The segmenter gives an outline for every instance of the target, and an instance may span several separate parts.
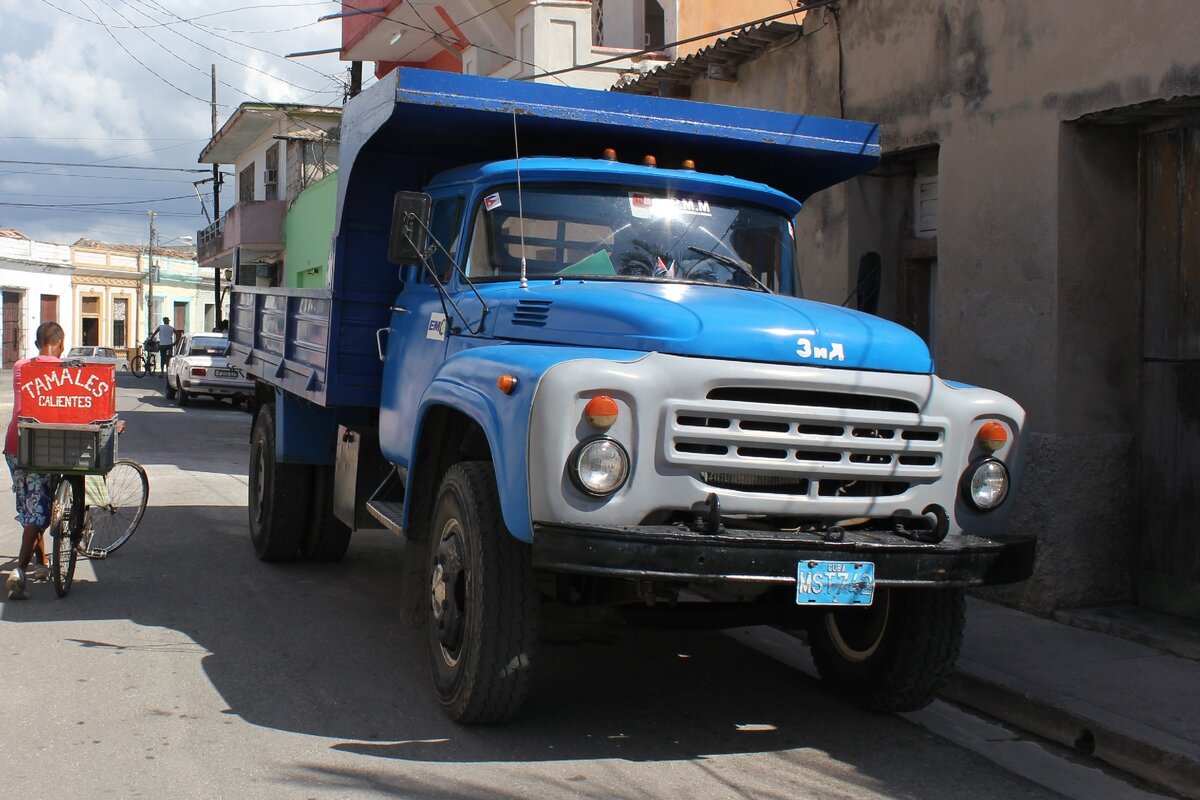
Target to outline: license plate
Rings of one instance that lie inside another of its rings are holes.
[[[229,378],[234,378],[238,377],[239,373],[236,369],[216,369],[214,373],[216,377]]]
[[[803,561],[798,563],[796,600],[797,604],[822,605],[870,605],[873,599],[875,580],[875,565],[871,562],[827,561]]]

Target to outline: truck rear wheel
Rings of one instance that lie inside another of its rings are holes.
[[[503,522],[492,465],[486,462],[464,462],[449,468],[437,496],[430,527],[427,631],[435,688],[444,711],[453,720],[464,723],[500,723],[512,719],[520,711],[528,692],[538,599],[533,579],[530,546],[512,537]]]
[[[309,466],[276,462],[276,432],[273,405],[264,405],[259,411],[251,438],[248,499],[250,532],[257,556],[264,561],[292,560],[301,556],[300,547],[308,516],[311,472]]]
[[[953,667],[960,648],[965,620],[964,589],[878,589],[874,603],[867,609],[840,609],[820,615],[809,625],[809,641],[814,661],[823,680],[860,707],[879,712],[912,711],[928,705]]]
[[[352,531],[333,514],[334,466],[316,466],[311,468],[313,483],[313,508],[302,546],[302,554],[306,559],[325,562],[333,562],[341,560],[348,548]]]

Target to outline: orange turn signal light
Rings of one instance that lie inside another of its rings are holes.
[[[603,150],[602,154],[602,158],[607,161],[617,161],[617,153],[614,148],[608,147]]]
[[[982,426],[977,435],[977,440],[980,446],[988,451],[995,452],[1004,446],[1008,440],[1008,433],[1005,427],[1001,423],[994,421],[989,421]]]
[[[499,377],[497,381],[497,386],[503,394],[510,395],[515,389],[519,380],[514,375],[505,374]]]
[[[657,158],[653,155],[647,154],[642,161],[642,165],[648,167],[657,167]]]
[[[681,164],[681,169],[691,171],[695,171],[696,168],[694,160],[690,159],[684,159]]]
[[[592,398],[585,407],[585,414],[590,424],[599,429],[606,429],[612,426],[618,417],[619,407],[614,399],[606,395],[599,395]]]

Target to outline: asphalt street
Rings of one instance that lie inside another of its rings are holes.
[[[358,532],[343,563],[268,565],[255,560],[247,532],[245,504],[249,413],[203,399],[184,410],[163,398],[161,380],[122,375],[118,409],[128,425],[120,453],[145,465],[151,479],[150,505],[135,538],[109,560],[82,564],[72,593],[60,601],[49,584],[32,584],[29,600],[0,605],[0,667],[5,725],[0,733],[0,774],[9,797],[201,797],[642,798],[1038,798],[1059,796],[902,717],[866,714],[827,693],[815,679],[722,633],[588,632],[548,636],[541,644],[535,693],[521,719],[503,728],[464,728],[447,721],[434,702],[423,633],[401,628],[396,620],[401,541],[382,531]],[[0,524],[0,569],[7,571],[18,547],[19,529],[7,512]],[[11,404],[10,382],[0,397]]]

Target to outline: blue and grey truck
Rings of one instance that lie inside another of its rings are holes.
[[[966,587],[1023,580],[1032,572],[1034,540],[1005,532],[1021,468],[1025,412],[1007,396],[937,377],[927,344],[904,327],[857,311],[803,299],[799,277],[807,242],[797,239],[794,218],[811,194],[870,170],[879,159],[878,126],[858,122],[401,68],[346,104],[343,121],[337,213],[327,289],[234,287],[231,311],[232,360],[256,378],[249,466],[249,527],[255,552],[263,560],[341,559],[355,529],[388,528],[403,540],[399,613],[405,624],[426,630],[435,695],[450,718],[465,723],[500,723],[519,713],[535,674],[538,619],[708,626],[769,623],[804,631],[823,681],[864,707],[886,712],[927,704],[958,655]]]

